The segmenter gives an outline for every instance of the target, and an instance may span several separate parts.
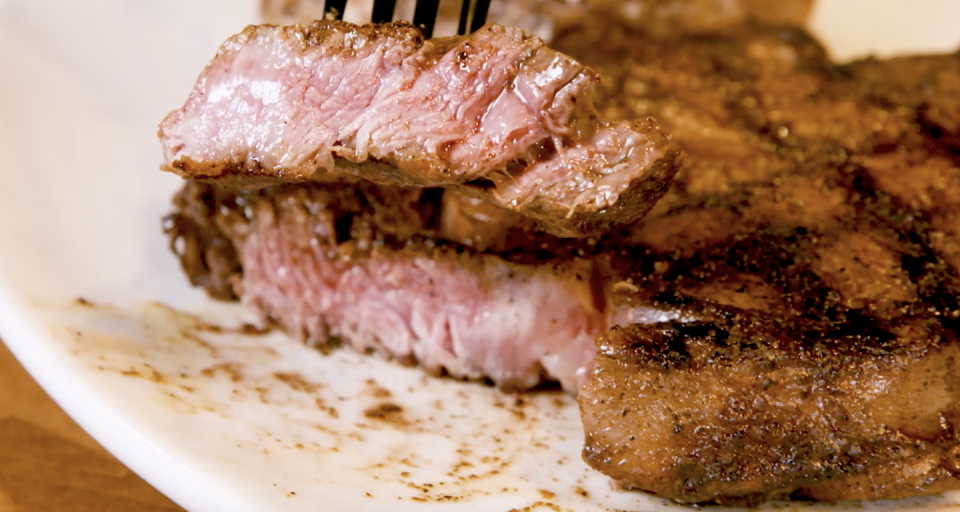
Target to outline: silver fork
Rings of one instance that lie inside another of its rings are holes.
[[[458,34],[465,35],[482,27],[485,22],[491,0],[463,0],[458,28]],[[434,26],[436,22],[440,0],[417,0],[412,22],[421,28],[426,38],[432,37]],[[383,23],[392,21],[396,6],[397,0],[374,0],[371,19],[372,23]],[[336,19],[342,19],[348,0],[325,0],[324,12]]]

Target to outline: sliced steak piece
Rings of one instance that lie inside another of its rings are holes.
[[[253,26],[227,41],[202,74],[184,107],[165,118],[159,130],[166,161],[161,168],[195,179],[226,184],[255,185],[334,179],[348,174],[380,183],[452,188],[533,218],[545,229],[562,237],[596,234],[640,218],[666,190],[679,165],[678,153],[652,120],[600,122],[590,98],[597,79],[594,72],[519,30],[490,25],[468,37],[425,41],[417,28],[405,23],[359,26],[341,22],[319,21],[309,27]]]
[[[677,312],[678,321],[616,328],[600,337],[595,377],[579,394],[586,432],[585,460],[591,465],[616,479],[626,487],[644,490],[685,503],[753,504],[770,498],[857,499],[899,498],[956,489],[960,443],[960,347],[955,332],[930,319],[905,320],[881,332],[877,325],[849,325],[847,332],[823,333],[818,322],[733,311],[706,312],[709,307]]]
[[[576,391],[586,378],[592,365],[595,335],[606,329],[603,298],[597,298],[594,264],[588,260],[571,258],[533,265],[512,263],[492,254],[478,254],[427,237],[439,223],[439,195],[419,189],[315,183],[265,188],[254,192],[234,192],[190,181],[176,200],[178,210],[171,219],[173,244],[194,281],[217,293],[228,287],[245,303],[278,322],[287,331],[321,345],[335,338],[360,350],[373,350],[402,361],[416,362],[431,372],[472,379],[487,378],[506,390],[524,390],[546,381],[557,381],[567,390]],[[243,270],[227,275],[203,261],[219,261],[217,250],[234,256]],[[207,246],[211,240],[229,241],[229,245]],[[201,225],[184,231],[174,227]],[[207,235],[190,239],[197,232]]]

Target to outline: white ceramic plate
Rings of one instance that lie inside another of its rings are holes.
[[[196,511],[367,510],[651,510],[675,507],[639,494],[613,491],[605,477],[589,470],[579,458],[582,437],[575,402],[566,395],[527,396],[521,403],[485,387],[425,377],[418,371],[340,350],[327,357],[275,334],[260,336],[213,332],[183,310],[218,325],[237,325],[251,319],[240,307],[214,303],[187,285],[160,231],[160,221],[179,179],[156,170],[161,155],[154,133],[157,121],[183,101],[200,69],[225,38],[256,19],[256,1],[0,0],[0,150],[4,163],[0,185],[0,333],[10,348],[54,399],[112,453],[179,504]],[[841,58],[861,53],[952,49],[960,43],[958,4],[952,1],[890,2],[837,0],[819,7],[814,24]],[[940,508],[960,500],[951,497],[875,505],[881,507]],[[93,306],[74,301],[80,296],[97,303]]]

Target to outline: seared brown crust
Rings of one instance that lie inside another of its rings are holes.
[[[960,151],[960,53],[945,55],[905,57],[885,60],[867,59],[844,66],[841,71],[852,76],[864,97],[882,105],[906,107],[916,112],[918,124],[937,145],[948,149],[955,153]]]
[[[702,321],[616,328],[600,338],[595,378],[581,391],[580,402],[587,420],[585,458],[591,465],[626,485],[684,502],[749,503],[786,496],[820,499],[878,499],[935,493],[957,488],[957,428],[960,424],[960,350],[955,333],[936,322],[920,320],[898,325],[899,337],[877,333],[879,327],[865,324],[863,331],[840,332],[824,338],[790,335],[821,331],[817,322],[719,309],[711,316],[695,308]]]
[[[203,287],[211,297],[222,300],[234,300],[238,298],[233,286],[235,279],[242,271],[235,246],[216,221],[226,201],[235,206],[232,193],[212,187],[189,182],[173,197],[174,211],[164,219],[164,230],[168,237],[171,250],[178,256],[182,267],[192,285]]]
[[[960,488],[955,458],[958,451],[958,330],[960,326],[960,173],[953,119],[960,119],[960,102],[955,102],[960,55],[858,62],[837,69],[810,35],[796,28],[749,27],[730,36],[656,37],[622,28],[570,29],[553,44],[599,70],[608,85],[598,106],[609,118],[655,115],[684,149],[688,162],[665,197],[635,228],[622,234],[625,248],[614,261],[628,280],[614,285],[615,318],[624,325],[640,321],[655,323],[620,327],[600,338],[596,376],[580,396],[587,438],[586,459],[594,467],[629,485],[684,502],[750,503],[784,497],[836,500],[899,498]]]

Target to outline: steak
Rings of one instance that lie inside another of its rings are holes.
[[[190,181],[175,199],[177,210],[167,221],[172,245],[192,280],[220,298],[238,298],[291,333],[322,347],[339,341],[362,351],[375,351],[402,362],[417,363],[431,373],[470,379],[487,379],[505,390],[525,390],[547,381],[557,381],[565,390],[576,391],[585,381],[592,366],[595,336],[606,328],[602,291],[598,292],[593,261],[572,256],[538,264],[522,264],[494,255],[469,251],[438,238],[444,224],[461,211],[442,214],[444,190],[386,187],[363,183],[281,185],[243,192]]]
[[[628,488],[645,490],[684,503],[754,504],[765,499],[789,498],[826,500],[889,499],[960,489],[960,358],[960,284],[957,215],[960,210],[960,160],[956,143],[960,54],[865,61],[835,67],[818,43],[800,29],[748,27],[734,35],[652,36],[629,26],[611,27],[588,21],[559,35],[552,45],[597,69],[605,79],[597,105],[608,119],[656,116],[684,150],[688,162],[660,203],[623,237],[615,265],[626,279],[614,286],[609,331],[599,337],[595,374],[579,395],[586,436],[584,460]]]
[[[611,227],[641,218],[665,191],[678,167],[678,152],[651,120],[600,122],[590,99],[598,78],[594,72],[517,29],[489,25],[467,37],[424,41],[418,29],[406,23],[358,26],[343,22],[319,21],[308,27],[253,26],[228,40],[202,74],[184,107],[166,117],[159,130],[166,161],[161,168],[203,181],[256,186],[356,176],[378,183],[453,188],[535,219],[544,230],[572,237],[603,233]]]
[[[562,29],[552,44],[602,75],[595,104],[606,120],[656,117],[684,151],[685,164],[660,202],[639,222],[609,224],[602,235],[567,240],[540,229],[542,219],[479,194],[463,182],[428,188],[389,184],[359,172],[326,171],[336,177],[241,191],[224,176],[188,182],[166,227],[190,279],[221,297],[239,297],[292,332],[319,344],[335,339],[463,378],[487,378],[508,389],[525,389],[549,379],[578,392],[585,432],[584,460],[626,488],[647,491],[683,503],[751,504],[781,498],[827,500],[894,499],[960,489],[960,347],[960,101],[960,54],[832,64],[823,48],[802,29],[746,24],[735,32],[653,33],[601,14]]]

